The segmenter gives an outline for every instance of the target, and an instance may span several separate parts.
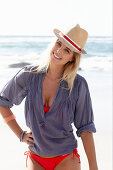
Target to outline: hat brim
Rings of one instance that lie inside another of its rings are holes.
[[[63,36],[62,37],[60,33],[61,31],[55,28],[53,31],[54,33],[62,43],[66,45],[68,48],[77,53],[82,54],[87,54],[87,53],[83,48],[81,52],[71,44],[70,45],[70,41],[69,43]]]

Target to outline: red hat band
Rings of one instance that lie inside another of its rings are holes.
[[[67,36],[65,35],[61,32],[59,34],[66,40],[73,46],[81,53],[82,51],[82,49],[75,43]]]

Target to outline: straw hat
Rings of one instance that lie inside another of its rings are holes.
[[[87,53],[83,48],[87,40],[88,36],[88,35],[87,31],[81,28],[79,24],[76,25],[76,26],[71,29],[65,34],[58,30],[59,29],[54,29],[53,31],[60,41],[64,44],[69,48],[74,51],[78,53],[84,54],[88,54]]]

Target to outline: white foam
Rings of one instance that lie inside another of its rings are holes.
[[[103,71],[111,71],[112,69],[112,58],[110,57],[101,57],[96,56],[92,57],[82,58],[80,65],[80,67],[84,70],[88,70]]]
[[[103,42],[107,43],[107,42],[111,43],[112,41],[112,37],[90,37],[89,35],[88,42],[98,42],[96,43],[100,42],[99,43]]]

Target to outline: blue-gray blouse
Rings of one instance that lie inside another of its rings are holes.
[[[89,90],[87,82],[81,75],[77,74],[75,79],[73,88],[70,97],[69,94],[69,90],[64,89],[68,87],[67,82],[60,80],[58,89],[52,105],[49,111],[45,115],[43,106],[42,87],[43,80],[46,74],[46,70],[41,71],[40,73],[32,72],[24,72],[31,69],[31,66],[25,66],[5,85],[0,94],[0,106],[10,108],[14,105],[19,105],[26,96],[25,103],[25,115],[26,125],[31,129],[33,136],[35,142],[33,146],[29,146],[27,147],[35,152],[39,155],[44,156],[56,156],[66,154],[72,152],[74,148],[77,148],[77,141],[73,132],[72,124],[73,122],[77,130],[76,131],[77,136],[80,137],[80,135],[83,131],[96,132],[94,121],[94,117],[92,108],[92,104]]]

